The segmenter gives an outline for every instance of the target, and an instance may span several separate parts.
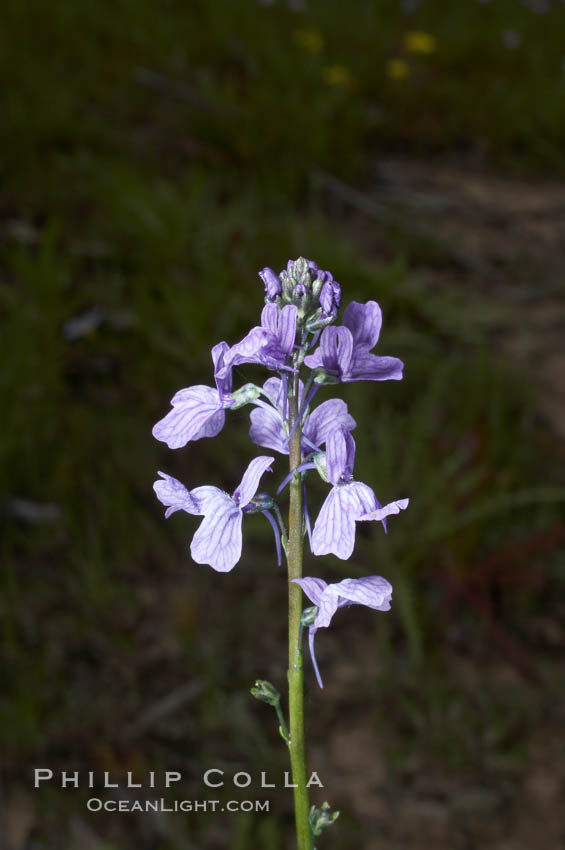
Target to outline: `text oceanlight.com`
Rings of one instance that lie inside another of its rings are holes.
[[[105,800],[94,797],[88,800],[86,805],[89,811],[94,812],[102,811],[123,813],[142,812],[181,812],[186,813],[197,812],[270,812],[270,800],[232,800],[225,802],[217,800],[180,800],[168,801],[163,798],[140,800],[115,799]]]

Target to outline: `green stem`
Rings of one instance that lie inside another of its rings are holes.
[[[288,532],[288,553],[287,558],[289,586],[289,666],[288,670],[289,698],[290,754],[294,791],[295,818],[298,850],[312,850],[312,838],[309,820],[310,803],[307,782],[304,725],[303,672],[300,623],[302,611],[302,593],[300,587],[290,580],[302,577],[303,545],[303,512],[301,475],[296,474],[290,484],[290,502]],[[302,462],[301,439],[301,428],[299,424],[289,443],[290,471],[295,470]],[[289,422],[291,430],[298,417],[299,409],[298,386],[298,375],[294,374],[292,392],[289,398]]]
[[[290,734],[288,730],[279,700],[274,706],[276,711],[280,729],[282,736],[288,745],[290,738]]]

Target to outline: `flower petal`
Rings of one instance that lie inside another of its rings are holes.
[[[355,604],[360,604],[375,610],[385,611],[390,610],[390,602],[393,588],[387,580],[379,576],[371,576],[358,579],[347,578],[337,583],[333,583],[327,586],[322,595],[313,628],[329,627],[333,616],[339,607],[343,607]]]
[[[379,576],[368,576],[357,579],[348,578],[331,585],[332,592],[336,593],[338,597],[338,607],[343,607],[352,604],[361,604],[373,609],[383,611],[390,610],[390,604],[393,588],[387,580]],[[315,626],[322,625],[316,621]]]
[[[241,557],[242,541],[242,513],[229,495],[218,491],[215,497],[208,500],[206,507],[206,514],[193,538],[190,549],[192,557],[197,563],[211,565],[216,571],[227,572],[232,569]]]
[[[158,473],[163,480],[156,480],[152,486],[160,502],[168,507],[165,513],[166,518],[176,511],[183,510],[190,514],[201,514],[199,501],[188,490],[182,483],[175,478],[160,471]]]
[[[401,380],[403,376],[403,363],[399,358],[388,356],[378,356],[370,353],[366,346],[359,346],[354,351],[348,374],[343,377],[343,382],[350,382],[358,380]]]
[[[282,380],[278,377],[270,377],[263,383],[263,389],[267,394],[274,407],[282,408],[282,397],[281,393],[282,387]]]
[[[224,491],[212,485],[204,485],[190,490],[190,495],[194,498],[200,507],[199,513],[203,515],[212,511],[214,507],[211,507],[216,499],[224,496],[231,499],[230,495]]]
[[[155,438],[164,442],[172,449],[180,448],[190,441],[206,437],[216,436],[222,430],[225,420],[225,414],[217,390],[200,385],[177,391],[171,402],[172,410],[152,428],[152,433]]]
[[[263,270],[258,273],[262,280],[265,286],[266,297],[273,301],[277,296],[281,294],[281,283],[280,279],[272,269],[266,266]]]
[[[402,510],[406,509],[409,503],[409,499],[404,499],[390,502],[386,506],[379,507],[358,517],[358,521],[383,521],[387,516],[397,514]]]
[[[224,358],[230,346],[225,341],[219,343],[213,347],[211,352],[214,365],[214,372],[216,384],[219,395],[221,401],[224,401],[225,397],[232,391],[232,374],[230,369],[225,372],[222,378],[218,377],[218,373],[223,370],[224,364]]]
[[[382,314],[379,305],[374,301],[368,301],[365,304],[353,301],[348,305],[343,314],[343,325],[349,328],[351,332],[355,346],[360,345],[366,345],[368,349],[374,348],[379,338],[382,322]]]
[[[269,303],[264,306],[261,313],[261,327],[268,331],[272,336],[277,336],[278,326],[278,319],[279,307],[274,303]]]
[[[224,354],[224,365],[216,372],[216,377],[222,380],[226,378],[234,367],[243,363],[262,363],[259,353],[268,341],[269,335],[267,331],[261,327],[255,327],[239,342],[227,350]]]
[[[312,536],[312,550],[315,555],[320,555],[332,553],[338,557],[345,560],[349,558],[353,552],[355,540],[355,522],[360,515],[367,512],[375,506],[375,499],[374,494],[370,487],[360,482],[352,482],[348,484],[333,487],[323,504],[315,524]]]
[[[348,373],[353,351],[353,339],[349,329],[341,326],[336,327],[328,326],[322,333],[320,341],[320,345],[322,353],[323,364],[325,368],[343,374]]]
[[[331,399],[324,402],[316,408],[312,412],[306,419],[302,434],[318,447],[322,446],[328,438],[329,434],[343,427],[347,430],[355,429],[357,423],[349,413],[345,402],[341,399]]]
[[[322,579],[315,577],[304,577],[302,578],[292,579],[292,581],[300,586],[306,595],[314,605],[319,606],[323,591],[327,588],[327,583]]]
[[[283,454],[288,454],[288,446],[284,444],[287,436],[284,430],[282,419],[279,413],[272,408],[256,407],[250,414],[251,426],[249,435],[253,442],[260,446],[271,449]]]
[[[324,364],[322,355],[322,351],[320,346],[312,353],[306,356],[304,360],[306,366],[311,369],[315,369],[323,367]]]
[[[352,477],[355,455],[355,442],[350,432],[343,428],[329,433],[327,438],[326,453],[326,466],[329,481],[335,485],[345,482],[347,483]]]
[[[241,510],[248,504],[254,496],[258,488],[261,477],[274,461],[273,456],[259,456],[252,460],[248,466],[239,485],[234,492],[233,498]]]
[[[262,326],[269,337],[259,355],[260,361],[268,368],[272,369],[291,368],[286,365],[286,361],[293,349],[296,332],[297,310],[296,305],[286,305],[280,312],[275,304],[267,304],[263,309],[261,317]]]
[[[281,311],[278,322],[278,332],[277,334],[280,347],[285,352],[287,356],[291,353],[294,345],[296,333],[296,328],[298,311],[296,305],[285,305]]]

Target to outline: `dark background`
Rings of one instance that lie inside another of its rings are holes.
[[[122,773],[181,769],[186,779],[177,796],[204,799],[203,769],[271,771],[280,783],[287,760],[270,711],[247,694],[257,675],[285,687],[285,583],[273,560],[271,531],[261,516],[246,519],[244,558],[229,576],[192,563],[187,546],[197,522],[184,514],[165,520],[151,488],[158,467],[194,485],[211,482],[232,491],[255,450],[247,440],[247,410],[231,415],[222,435],[171,453],[150,434],[178,387],[211,382],[210,347],[221,339],[233,343],[258,321],[264,290],[256,272],[303,254],[333,272],[347,300],[376,298],[385,313],[379,352],[403,357],[405,381],[338,388],[357,420],[358,474],[385,501],[410,495],[410,509],[391,520],[389,534],[364,524],[351,562],[308,558],[306,571],[332,579],[379,572],[395,585],[393,610],[385,615],[358,608],[341,612],[317,643],[327,689],[319,691],[307,664],[310,761],[342,818],[322,842],[329,848],[530,850],[563,848],[563,603],[565,391],[563,259],[565,255],[565,7],[555,0],[329,2],[90,0],[8,0],[2,5],[1,242],[0,488],[2,659],[2,839],[7,850],[242,850],[292,847],[290,798],[285,790],[243,796],[272,799],[272,815],[93,815],[84,808],[89,791],[32,790],[32,767]],[[243,366],[235,378],[242,383],[256,374]]]

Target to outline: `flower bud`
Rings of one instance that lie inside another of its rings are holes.
[[[315,383],[325,385],[336,384],[340,382],[338,373],[332,370],[327,369],[320,367],[313,370],[313,379]]]
[[[266,680],[256,680],[254,687],[250,691],[251,695],[257,699],[273,706],[276,706],[280,701],[280,694],[272,684]]]
[[[324,802],[321,807],[312,806],[310,811],[309,820],[313,836],[317,837],[321,835],[323,829],[330,827],[336,821],[339,816],[340,812],[336,811],[330,813],[330,807],[328,803]]]
[[[265,267],[259,274],[265,286],[265,297],[267,302],[274,302],[278,296],[280,296],[282,292],[281,280],[271,268]]]
[[[280,298],[282,303],[295,304],[298,309],[298,319],[305,325],[308,332],[314,332],[321,329],[331,322],[336,318],[341,299],[341,289],[329,271],[321,270],[315,262],[300,257],[294,261],[289,261],[285,270],[281,271],[279,278],[281,286]]]
[[[329,325],[333,323],[336,315],[324,316],[321,306],[316,311],[305,323],[306,330],[310,333],[314,333],[322,330]]]
[[[315,465],[316,469],[323,481],[329,484],[329,479],[327,474],[326,453],[321,451],[316,453],[313,457],[313,461]]]
[[[233,400],[233,404],[229,405],[232,410],[236,410],[254,401],[260,396],[261,391],[256,385],[249,383],[243,386],[236,391],[230,394],[230,396]]]
[[[300,622],[303,627],[309,627],[313,625],[315,620],[318,613],[318,606],[312,606],[303,610],[301,617]]]
[[[261,513],[266,510],[271,510],[276,504],[273,498],[268,493],[259,493],[248,503],[243,510],[246,513]]]

